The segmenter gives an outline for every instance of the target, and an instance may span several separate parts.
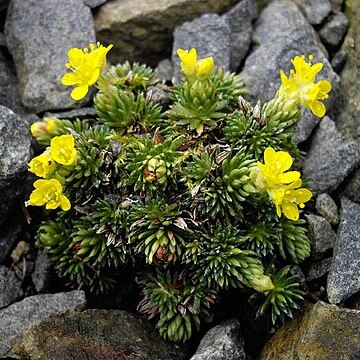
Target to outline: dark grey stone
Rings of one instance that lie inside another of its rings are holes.
[[[0,266],[0,308],[5,307],[13,303],[20,298],[23,294],[21,286],[21,282],[19,278],[15,274],[13,271],[5,266]]]
[[[61,76],[66,72],[65,65],[68,61],[67,56],[68,50],[73,47],[83,48],[96,41],[94,30],[93,18],[89,7],[85,6],[83,2],[78,0],[68,0],[64,1],[54,0],[12,0],[8,9],[5,26],[5,32],[8,48],[14,59],[19,81],[20,94],[23,105],[37,113],[45,110],[56,109],[63,109],[81,106],[88,101],[88,97],[76,102],[70,98],[71,87],[62,85],[60,81]]]
[[[327,0],[294,0],[298,5],[306,17],[310,24],[317,25],[321,24],[330,13],[331,11],[331,3]]]
[[[346,52],[342,50],[339,50],[334,56],[331,62],[331,65],[336,72],[336,73],[340,74],[344,67],[347,59]]]
[[[9,108],[15,112],[19,115],[26,113],[26,109],[22,106],[19,95],[19,87],[14,64],[12,59],[7,49],[1,47],[0,52],[0,104]]]
[[[343,39],[345,35],[348,28],[349,23],[347,18],[344,13],[339,12],[335,15],[327,22],[325,24],[319,32],[321,40],[325,43],[324,44],[330,47],[338,47]]]
[[[31,276],[35,289],[38,293],[41,293],[45,291],[50,282],[51,268],[47,254],[44,252],[39,252],[36,259],[34,270]]]
[[[8,7],[10,0],[0,0],[0,11],[4,10]]]
[[[333,261],[330,272],[328,276],[327,287],[328,298],[330,303],[335,304],[341,303],[360,290],[360,204],[353,202],[344,196],[341,200],[340,222],[336,244],[334,250]]]
[[[344,189],[343,190],[343,195],[344,195],[350,199],[355,202],[360,202],[360,168],[357,168],[355,171],[350,174],[347,181],[346,180],[346,185]]]
[[[246,360],[246,355],[243,347],[244,345],[244,341],[241,335],[239,320],[233,319],[225,322],[210,329],[205,335],[201,341],[195,354],[190,360]]]
[[[336,225],[339,221],[339,217],[338,210],[337,206],[333,199],[328,194],[324,193],[323,194],[319,194],[316,199],[316,204],[315,206],[317,210],[326,220],[332,224]]]
[[[28,126],[28,123],[18,116],[12,110],[0,105],[0,190],[2,194],[0,201],[0,225],[5,221],[7,216],[16,205],[16,201],[23,192],[26,184],[24,181],[26,179],[28,166],[27,165],[31,155],[31,137]]]
[[[331,192],[337,188],[345,178],[359,163],[360,157],[355,143],[347,139],[337,130],[334,122],[328,117],[324,117],[321,122],[313,138],[310,149],[304,162],[303,169],[303,173],[311,181],[311,186],[315,193]]]
[[[22,215],[15,212],[13,213],[11,213],[1,226],[0,233],[0,264],[4,264],[5,261],[10,252],[17,242],[22,230],[24,223]]]
[[[0,310],[0,357],[12,356],[11,347],[15,338],[26,330],[36,322],[43,319],[52,314],[56,314],[66,310],[72,310],[83,309],[86,304],[85,293],[82,291],[76,291],[66,292],[68,293],[46,294],[28,297],[19,302]]]
[[[91,107],[87,107],[83,108],[75,109],[71,110],[62,112],[46,112],[43,117],[56,117],[60,119],[66,119],[70,120],[83,119],[96,118],[97,116],[95,108]]]
[[[309,281],[315,280],[320,278],[328,273],[331,267],[332,262],[332,258],[327,258],[321,260],[312,262],[307,273],[306,280]]]
[[[256,45],[254,51],[247,57],[242,74],[250,94],[250,100],[255,101],[259,100],[268,101],[274,97],[281,84],[279,72],[282,68],[287,75],[292,67],[290,59],[302,54],[314,56],[314,62],[321,62],[325,65],[316,80],[327,79],[332,83],[333,88],[329,99],[325,102],[329,113],[335,109],[337,94],[339,90],[339,77],[333,70],[327,58],[326,50],[319,40],[314,30],[306,20],[297,6],[289,1],[277,1],[269,4],[261,14],[255,26],[253,41]],[[319,120],[309,111],[305,109],[302,119],[299,123],[296,132],[297,142],[305,141]]]
[[[255,0],[240,0],[229,12],[224,15],[229,21],[231,31],[230,38],[230,70],[236,71],[244,59],[248,52],[250,47],[253,28],[252,25],[253,20],[257,17],[258,12],[257,8],[257,4]]]
[[[161,80],[172,80],[174,69],[172,61],[169,59],[164,59],[160,61],[154,71],[155,71],[155,75]]]
[[[170,99],[171,95],[170,92],[163,89],[158,85],[159,86],[150,86],[147,90],[147,98],[154,102],[156,102],[162,105],[162,106],[167,105],[170,103]]]
[[[309,236],[312,243],[312,247],[314,255],[323,253],[330,249],[332,249],[335,243],[336,235],[331,226],[329,222],[325,219],[323,217],[311,214],[305,215],[309,225]]]
[[[176,79],[181,79],[181,71],[180,60],[177,54],[177,49],[180,48],[187,50],[193,48],[197,49],[198,58],[213,57],[217,68],[221,67],[225,70],[229,70],[230,66],[230,35],[231,31],[229,21],[227,18],[214,14],[206,14],[190,22],[186,22],[174,30],[174,40],[172,52],[172,60],[174,64],[174,75]]]
[[[108,1],[106,0],[84,0],[85,5],[91,7],[89,8],[94,8],[99,6],[105,3],[106,2]]]
[[[151,324],[146,322],[136,315],[121,310],[104,310],[93,309],[82,311],[68,311],[48,317],[32,327],[16,340],[13,351],[23,359],[37,359],[86,360],[93,359],[136,360],[169,360],[173,359],[184,360],[186,356],[186,346],[177,346],[163,340]]]
[[[294,134],[294,139],[297,144],[301,143],[305,141],[309,138],[313,131],[316,126],[317,126],[321,119],[313,115],[310,109],[306,108],[302,108],[302,116],[295,129]]]

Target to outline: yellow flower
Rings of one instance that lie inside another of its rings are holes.
[[[75,141],[73,135],[63,135],[54,137],[51,141],[51,156],[58,164],[69,166],[74,164],[77,155],[75,147]]]
[[[276,152],[272,147],[267,147],[264,153],[264,164],[257,162],[257,167],[258,167],[256,179],[255,181],[258,188],[265,189],[277,186],[281,184],[287,184],[297,180],[300,178],[300,172],[296,171],[290,171],[286,172],[292,165],[293,161],[289,153],[284,151],[280,151]]]
[[[190,50],[177,49],[177,53],[181,61],[181,66],[183,75],[189,80],[196,80],[194,79],[204,80],[210,77],[214,69],[214,61],[212,57],[208,57],[203,59],[197,60],[197,52],[195,48],[193,48]]]
[[[44,119],[46,126],[46,130],[49,135],[54,135],[56,131],[58,128],[58,123],[62,121],[57,118],[53,117],[49,118],[44,118]]]
[[[304,208],[306,202],[310,200],[312,196],[312,193],[309,189],[301,188],[302,181],[299,179],[288,185],[271,189],[268,191],[271,199],[276,206],[277,214],[280,218],[282,213],[284,213],[285,217],[291,220],[295,221],[299,219],[299,207]]]
[[[30,205],[37,206],[41,206],[45,205],[46,209],[55,209],[59,207],[64,211],[68,211],[71,207],[70,201],[66,196],[62,194],[62,185],[58,180],[54,179],[48,180],[37,180],[34,184],[35,190],[31,193],[29,201],[26,202],[26,206]]]
[[[35,174],[36,176],[45,178],[49,175],[54,172],[56,168],[56,164],[55,162],[51,157],[50,152],[46,151],[44,153],[32,159],[29,164],[29,171]]]
[[[317,74],[321,71],[323,64],[321,63],[311,64],[312,56],[309,56],[310,63],[306,62],[304,54],[303,56],[297,56],[293,59],[291,61],[294,67],[290,72],[290,76],[288,78],[282,70],[280,71],[281,85],[278,95],[292,100],[296,100],[296,104],[305,106],[309,108],[316,117],[323,117],[326,112],[325,105],[319,100],[324,100],[329,97],[328,93],[331,91],[332,87],[330,82],[326,80],[322,80],[316,83],[314,82]]]
[[[71,97],[75,100],[79,100],[85,97],[88,92],[90,86],[94,85],[98,80],[101,70],[106,64],[106,56],[108,52],[114,45],[110,45],[105,47],[98,42],[96,45],[90,44],[90,49],[86,48],[82,50],[78,48],[71,48],[68,52],[69,63],[66,64],[66,68],[71,70],[72,72],[64,74],[61,80],[62,84],[68,86],[76,86],[71,93]]]

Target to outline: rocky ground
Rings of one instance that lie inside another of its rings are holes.
[[[262,0],[160,0],[156,1],[108,0],[0,0],[0,191],[0,358],[53,359],[186,359],[198,360],[267,359],[360,359],[360,354],[360,47],[360,8],[358,0]],[[130,281],[110,297],[95,297],[78,290],[67,292],[65,285],[54,277],[45,255],[36,251],[33,239],[39,213],[32,209],[31,218],[23,205],[32,183],[27,172],[27,164],[33,152],[29,125],[44,115],[70,119],[95,115],[88,98],[75,103],[59,80],[64,71],[67,51],[71,46],[84,47],[96,40],[116,44],[108,59],[113,63],[129,60],[150,64],[155,67],[159,77],[164,80],[178,79],[180,75],[176,48],[196,47],[200,57],[213,55],[218,66],[242,73],[253,100],[266,101],[273,97],[279,85],[279,69],[289,70],[289,59],[298,54],[310,54],[325,65],[321,75],[332,82],[333,90],[327,104],[328,116],[319,121],[306,109],[295,133],[300,149],[307,153],[303,163],[303,172],[311,183],[316,196],[306,213],[312,244],[312,257],[299,267],[294,265],[293,272],[301,275],[303,288],[307,293],[304,313],[279,329],[252,319],[238,296],[230,293],[219,308],[220,317],[188,345],[174,346],[161,340],[151,325],[129,311],[135,312],[136,302],[125,299],[139,296]]]

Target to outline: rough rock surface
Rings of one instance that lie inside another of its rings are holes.
[[[9,213],[8,219],[5,219],[4,224],[0,225],[0,264],[4,264],[6,258],[9,254],[11,250],[15,245],[17,241],[20,234],[21,234],[24,222],[21,216],[17,212]]]
[[[126,60],[142,62],[146,62],[152,65],[156,65],[158,61],[164,58],[164,54],[169,54],[172,42],[172,35],[174,28],[186,21],[189,21],[205,13],[219,13],[227,10],[232,5],[236,3],[236,0],[225,0],[221,1],[215,0],[125,0],[113,0],[101,6],[95,17],[95,27],[98,39],[106,44],[112,43],[117,45],[109,54],[109,58],[113,63],[122,62]]]
[[[108,1],[109,0],[84,0],[85,5],[89,6],[90,8],[94,8],[104,4],[104,3]]]
[[[334,122],[328,117],[324,117],[321,121],[319,126],[312,140],[311,146],[303,165],[303,174],[310,180],[313,190],[317,193],[328,192],[336,189],[345,178],[358,164],[360,157],[355,143],[345,138],[341,134],[337,129]]]
[[[360,359],[360,311],[356,310],[342,308],[319,301],[309,309],[302,318],[298,318],[289,322],[280,328],[265,346],[259,360],[297,360],[354,359]]]
[[[295,0],[298,5],[303,12],[310,24],[315,25],[321,24],[330,13],[331,11],[331,3],[327,0]]]
[[[81,312],[69,311],[49,317],[31,328],[16,343],[13,350],[22,358],[32,360],[39,359],[84,360],[90,359],[153,360],[185,359],[185,354],[181,349],[161,339],[153,327],[136,316],[125,311],[113,310],[87,310]]]
[[[172,51],[172,61],[174,64],[174,76],[178,79],[181,73],[180,60],[177,54],[177,49],[179,48],[186,49],[197,48],[198,59],[210,56],[214,58],[216,67],[221,67],[225,70],[229,70],[230,66],[230,25],[227,17],[223,17],[216,14],[206,14],[190,22],[186,22],[174,30],[174,41]]]
[[[16,113],[20,115],[26,112],[20,101],[19,94],[19,87],[14,64],[8,51],[3,47],[0,51],[0,104],[9,108]]]
[[[231,33],[230,36],[230,68],[232,71],[236,71],[249,51],[252,35],[252,23],[258,14],[256,1],[252,0],[240,0],[229,12],[224,15],[229,21]]]
[[[337,206],[333,199],[328,194],[324,193],[317,196],[315,206],[317,210],[326,220],[332,224],[336,225],[339,221],[339,217],[338,210]]]
[[[50,281],[51,267],[48,257],[45,252],[39,252],[37,257],[36,260],[34,270],[31,276],[32,280],[33,283],[37,292],[40,293],[45,291]]]
[[[306,278],[307,281],[311,281],[319,278],[327,274],[330,270],[332,262],[332,258],[327,258],[315,262],[315,261],[311,263],[309,269],[307,273]]]
[[[333,248],[336,239],[336,235],[331,226],[329,222],[325,219],[323,217],[311,214],[307,214],[306,218],[309,225],[309,236],[311,240],[312,244],[312,249],[314,254],[320,254],[325,252],[328,250]]]
[[[43,117],[56,117],[60,119],[76,120],[77,119],[92,119],[97,117],[96,111],[95,108],[91,107],[87,107],[83,108],[75,109],[71,110],[62,112],[46,112]]]
[[[281,83],[279,73],[281,68],[288,74],[291,67],[290,59],[297,55],[306,54],[310,54],[314,55],[314,61],[318,62],[322,62],[324,66],[317,79],[328,79],[332,84],[333,88],[331,95],[326,104],[329,114],[336,102],[339,85],[339,77],[332,69],[327,57],[326,50],[319,41],[317,35],[312,27],[307,21],[299,9],[294,3],[284,0],[280,0],[269,4],[261,14],[256,24],[253,36],[253,41],[256,45],[254,51],[247,57],[242,74],[249,90],[253,101],[260,99],[263,101],[267,101],[274,97]],[[297,141],[301,142],[307,139],[311,132],[318,122],[317,118],[307,111],[298,126],[302,128],[297,131]]]
[[[0,190],[2,194],[0,201],[0,225],[5,221],[8,214],[15,205],[24,188],[23,182],[27,175],[27,164],[30,159],[31,151],[31,135],[30,135],[27,122],[22,119],[11,110],[3,106],[0,106]]]
[[[0,357],[12,356],[11,349],[12,343],[16,337],[26,330],[36,322],[43,319],[52,314],[55,314],[67,310],[83,309],[86,304],[85,293],[82,291],[70,291],[72,292],[53,294],[39,295],[28,297],[19,302],[0,310]]]
[[[336,72],[336,73],[340,74],[344,67],[346,62],[346,55],[345,51],[341,50],[334,55],[334,56],[331,62],[331,65]]]
[[[13,271],[5,266],[0,266],[0,308],[5,307],[13,303],[22,296],[23,292],[21,286],[21,281],[18,279]]]
[[[341,201],[341,212],[340,217],[341,219],[338,232],[338,236],[334,250],[333,263],[328,278],[327,288],[328,298],[330,303],[337,304],[342,302],[360,290],[360,204],[355,203],[344,197]]]
[[[349,24],[346,15],[340,12],[333,16],[323,27],[319,32],[321,40],[329,47],[335,47],[339,46],[346,33]]]
[[[243,347],[244,345],[244,341],[241,335],[239,321],[234,319],[235,320],[229,320],[221,324],[214,327],[207,332],[201,341],[195,355],[189,360],[246,360],[246,355]]]
[[[20,96],[24,106],[36,112],[53,109],[62,109],[79,106],[88,100],[86,99],[76,102],[70,98],[71,89],[62,85],[60,81],[61,75],[66,72],[65,65],[67,61],[67,51],[73,47],[87,47],[90,43],[95,41],[95,37],[92,14],[90,8],[84,5],[83,1],[75,0],[60,1],[56,0],[12,0],[9,6],[6,19],[5,32],[8,48],[14,59],[19,81]]]
[[[154,71],[156,76],[161,80],[164,81],[168,80],[172,80],[174,69],[172,61],[169,59],[162,59],[164,60],[160,61]]]

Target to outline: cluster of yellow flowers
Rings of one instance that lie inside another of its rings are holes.
[[[26,205],[41,206],[45,205],[46,209],[55,209],[59,207],[65,211],[69,210],[71,206],[70,202],[65,195],[61,194],[63,190],[61,182],[55,178],[49,179],[59,165],[67,167],[74,165],[77,154],[75,147],[75,141],[73,135],[62,135],[52,138],[50,146],[40,155],[32,159],[29,164],[29,171],[35,174],[36,176],[44,178],[44,180],[37,180],[34,184],[35,190],[31,193],[29,201],[26,202]]]
[[[101,71],[106,65],[106,55],[113,46],[111,45],[105,47],[98,42],[95,44],[90,44],[88,48],[83,49],[75,48],[71,48],[68,52],[68,57],[69,61],[66,65],[67,70],[68,69],[72,71],[63,75],[61,81],[63,85],[71,86],[75,86],[71,93],[71,97],[75,100],[79,100],[85,97],[89,90],[89,87],[96,83],[100,75]]]
[[[177,53],[181,61],[181,66],[182,72],[185,77],[188,81],[200,80],[204,80],[209,78],[213,72],[214,68],[214,61],[212,57],[208,57],[203,59],[197,59],[197,52],[195,48],[193,48],[190,50],[177,49]]]
[[[282,212],[289,219],[295,221],[299,219],[299,207],[303,208],[305,203],[311,199],[312,195],[311,191],[305,188],[301,188],[302,182],[300,178],[301,174],[297,171],[287,171],[291,168],[293,161],[289,153],[284,151],[280,151],[276,152],[273,148],[269,147],[264,151],[264,163],[258,162],[252,173],[255,184],[259,190],[267,192],[271,200],[276,206],[277,215],[281,217]]]
[[[309,62],[306,62],[304,55],[300,56],[297,56],[293,59],[291,61],[295,69],[290,70],[290,75],[288,78],[282,70],[280,72],[281,86],[278,92],[278,96],[282,96],[286,99],[295,100],[296,104],[305,106],[309,108],[315,116],[322,117],[325,115],[326,111],[325,105],[319,100],[324,100],[329,97],[328,93],[331,91],[332,87],[330,82],[326,80],[322,80],[316,83],[314,82],[317,74],[321,71],[323,65],[322,63],[310,64],[314,57],[310,54],[309,58]]]

